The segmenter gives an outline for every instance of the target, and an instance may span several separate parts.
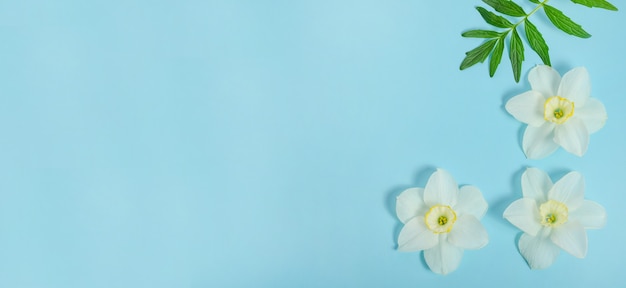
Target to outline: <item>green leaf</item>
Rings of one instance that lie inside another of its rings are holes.
[[[536,4],[540,4],[540,1],[538,0],[528,0],[531,2]]]
[[[568,34],[582,38],[588,38],[592,36],[584,30],[580,25],[574,22],[566,16],[559,10],[553,7],[548,5],[544,5],[544,10],[549,20],[558,28]]]
[[[508,28],[513,27],[513,24],[503,17],[495,14],[494,13],[489,11],[484,8],[479,6],[480,7],[476,7],[476,8],[486,22],[491,25],[501,28]]]
[[[524,23],[525,30],[525,34],[530,46],[538,55],[542,60],[545,65],[551,66],[550,58],[548,51],[549,49],[542,35],[538,30],[535,25],[531,23],[527,18]]]
[[[509,0],[481,0],[485,3],[492,7],[497,11],[506,15],[517,17],[523,17],[527,14],[522,10],[524,9],[514,2]],[[603,0],[598,0],[601,1]]]
[[[494,50],[491,56],[489,67],[489,71],[490,77],[493,77],[501,61],[502,55],[503,55],[505,36],[499,38]]]
[[[516,29],[511,30],[513,32],[511,37],[509,49],[509,57],[510,59],[514,77],[516,82],[520,82],[519,81],[521,74],[522,63],[524,60],[524,48],[521,39],[518,34]]]
[[[613,11],[618,11],[618,8],[612,4],[605,0],[570,0],[574,3],[583,5],[591,8],[594,7],[600,8]]]
[[[495,38],[500,37],[501,33],[500,32],[485,30],[471,30],[463,33],[462,34],[463,37],[476,38]]]
[[[482,62],[486,59],[498,40],[499,39],[492,39],[487,41],[475,48],[467,52],[466,51],[466,56],[462,62],[460,66],[460,70],[463,70],[472,66],[480,62]]]

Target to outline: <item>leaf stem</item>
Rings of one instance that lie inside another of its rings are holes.
[[[546,3],[550,1],[549,0],[545,0],[540,3],[529,13],[521,20],[515,24],[508,30],[506,34],[517,27],[518,26],[525,21],[532,15],[538,11],[539,9],[543,8]]]

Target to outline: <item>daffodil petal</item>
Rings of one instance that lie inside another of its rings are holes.
[[[400,233],[398,239],[398,250],[404,252],[413,252],[433,248],[438,242],[438,236],[428,229],[424,221],[424,217],[414,217],[405,224]]]
[[[561,249],[551,241],[549,237],[541,236],[532,236],[525,233],[520,238],[518,245],[520,252],[532,270],[533,269],[543,269],[552,265],[556,259]]]
[[[543,158],[551,154],[558,149],[559,145],[554,142],[554,128],[556,124],[550,122],[546,122],[541,126],[537,127],[528,125],[526,129],[523,138],[522,145],[524,152],[529,159],[538,159]]]
[[[568,207],[569,210],[575,210],[583,204],[584,196],[584,192],[585,184],[583,176],[579,173],[574,171],[567,174],[557,181],[552,188],[548,193],[548,199],[555,200],[564,204]]]
[[[410,188],[403,191],[396,199],[396,213],[401,222],[404,223],[408,222],[411,219],[419,215],[423,216],[428,210],[428,208],[425,204],[423,200],[424,188]]]
[[[589,98],[584,106],[576,108],[575,117],[580,118],[585,125],[589,133],[590,134],[594,133],[601,129],[605,124],[608,117],[605,107],[601,102],[594,98]]]
[[[538,65],[529,72],[528,80],[531,86],[532,90],[537,91],[543,95],[546,98],[558,95],[557,94],[559,85],[561,81],[561,76],[556,70],[549,66],[545,65]]]
[[[565,74],[563,76],[558,90],[557,95],[569,99],[567,100],[573,101],[576,105],[581,107],[586,105],[586,101],[590,98],[591,90],[591,83],[588,71],[583,67],[578,67],[569,71]]]
[[[460,214],[468,214],[480,219],[484,216],[488,208],[488,205],[479,189],[473,186],[464,186],[460,188],[458,200],[456,206],[453,207],[455,211]]]
[[[488,235],[486,230],[477,218],[471,215],[463,215],[457,219],[451,232],[449,233],[448,238],[449,243],[457,247],[465,249],[479,249],[485,246],[489,241]]]
[[[582,205],[569,213],[569,219],[579,222],[584,228],[589,229],[598,229],[604,227],[606,223],[607,219],[607,215],[604,208],[599,204],[595,202],[588,200],[583,200]]]
[[[527,168],[525,172],[523,173],[521,182],[523,195],[526,198],[530,198],[535,199],[537,203],[542,203],[547,201],[547,195],[548,191],[552,188],[553,184],[548,174],[541,170],[536,168]]]
[[[545,97],[538,92],[533,90],[531,90],[513,97],[506,103],[505,108],[514,118],[521,122],[534,126],[540,126],[545,122],[544,115],[544,109]]]
[[[553,229],[550,237],[553,242],[562,249],[574,256],[578,258],[585,258],[587,251],[587,236],[586,232],[584,228],[579,222],[575,221],[569,221],[558,227]]]
[[[542,227],[539,220],[540,218],[538,207],[536,201],[530,198],[523,198],[515,201],[508,206],[503,213],[503,217],[506,219],[512,224],[529,235],[534,236],[540,231]]]
[[[437,205],[445,205],[453,207],[457,203],[458,193],[458,186],[456,182],[448,172],[442,169],[437,169],[437,171],[431,175],[426,185],[424,193],[424,202],[430,207]]]
[[[444,239],[445,236],[441,235],[440,238],[442,238],[438,245],[430,249],[424,251],[424,257],[427,264],[432,271],[436,273],[445,275],[456,270],[460,264],[463,254],[463,249],[454,246]]]
[[[557,126],[555,130],[554,137],[554,142],[555,142],[562,147],[567,151],[578,156],[583,156],[587,150],[589,142],[589,133],[585,125],[581,119],[577,118],[571,118],[565,123]]]

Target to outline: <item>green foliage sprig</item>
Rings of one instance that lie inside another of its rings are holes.
[[[519,82],[524,54],[524,45],[517,29],[520,25],[524,27],[524,33],[530,48],[536,52],[545,65],[551,65],[549,53],[549,48],[542,35],[534,24],[527,19],[541,9],[553,25],[567,34],[582,38],[592,37],[583,28],[556,8],[547,4],[550,0],[528,0],[538,5],[527,14],[522,7],[511,0],[481,0],[486,4],[493,8],[496,12],[520,19],[515,24],[506,18],[479,6],[475,8],[487,23],[495,27],[505,29],[500,31],[486,30],[472,30],[462,33],[462,37],[488,39],[477,47],[467,52],[460,66],[461,71],[478,63],[482,63],[491,55],[489,63],[489,76],[493,77],[501,61],[505,46],[505,40],[509,39],[508,53],[515,81]],[[574,3],[590,7],[595,7],[615,11],[619,9],[605,0],[570,0]]]

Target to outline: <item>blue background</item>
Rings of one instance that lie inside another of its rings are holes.
[[[589,68],[594,96],[604,103],[610,117],[605,127],[591,137],[590,149],[582,159],[560,150],[545,160],[526,160],[520,146],[523,126],[502,109],[507,99],[528,89],[527,72],[541,60],[527,47],[521,83],[515,84],[506,55],[494,79],[489,78],[486,64],[458,71],[465,52],[482,42],[478,39],[464,39],[459,34],[471,28],[488,28],[474,8],[480,1],[353,0],[279,1],[70,1],[0,1],[0,287],[422,287],[435,285],[466,287],[561,287],[616,286],[622,284],[626,234],[623,184],[625,168],[624,54],[626,42],[619,32],[626,24],[622,13],[591,9],[564,0],[553,3],[593,35],[592,39],[577,39],[554,29],[541,12],[531,18],[549,43],[554,67],[563,73],[577,65]],[[445,277],[429,272],[420,253],[399,253],[395,244],[402,225],[395,216],[395,198],[404,188],[422,186],[437,166],[449,170],[459,183],[478,186],[491,206],[483,222],[490,235],[490,244],[479,251],[466,251],[459,270]],[[516,249],[517,229],[501,218],[506,206],[521,196],[520,175],[529,166],[544,169],[556,180],[571,170],[581,171],[586,179],[586,197],[605,206],[610,220],[603,230],[589,230],[589,253],[584,261],[562,252],[555,264],[547,270],[531,271]],[[528,12],[532,3],[522,2]]]

